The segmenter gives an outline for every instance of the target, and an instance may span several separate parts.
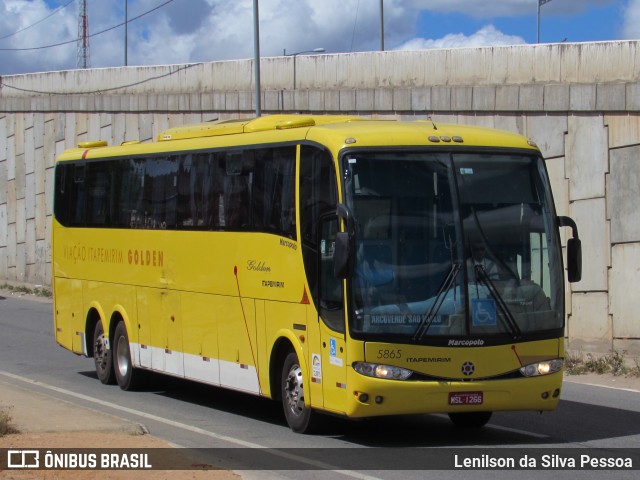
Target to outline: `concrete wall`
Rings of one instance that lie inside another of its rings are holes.
[[[609,42],[406,52],[375,52],[355,54],[268,58],[261,60],[262,113],[286,112],[353,113],[374,117],[424,119],[430,115],[437,121],[467,123],[500,128],[523,133],[538,143],[547,161],[559,214],[572,216],[579,225],[584,251],[584,275],[581,283],[568,286],[568,344],[571,350],[598,353],[627,350],[630,356],[640,356],[640,323],[634,316],[640,309],[640,297],[634,290],[640,275],[640,211],[637,200],[640,183],[640,42]],[[200,64],[58,72],[2,77],[0,87],[0,280],[50,285],[50,235],[54,159],[62,150],[90,139],[103,139],[115,144],[134,139],[150,141],[168,127],[220,118],[252,116],[255,109],[251,60]]]

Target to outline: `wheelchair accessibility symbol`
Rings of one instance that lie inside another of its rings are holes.
[[[472,311],[472,322],[473,326],[496,326],[497,324],[496,305],[494,299],[472,299],[471,305]]]

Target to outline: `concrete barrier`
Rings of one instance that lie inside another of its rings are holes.
[[[568,287],[568,345],[572,350],[601,353],[626,350],[630,356],[640,357],[640,324],[634,316],[640,309],[640,295],[632,294],[640,266],[640,212],[636,202],[640,179],[640,41],[538,45],[404,52],[381,52],[265,58],[261,60],[262,113],[286,112],[351,113],[374,117],[420,119],[474,124],[512,130],[528,136],[539,144],[548,164],[559,215],[571,215],[580,226],[585,260],[583,281]],[[168,127],[220,118],[252,116],[255,109],[252,59],[182,65],[111,68],[6,76],[0,80],[0,280],[50,285],[50,237],[54,159],[64,149],[90,139],[103,139],[114,145],[133,138],[148,142]]]

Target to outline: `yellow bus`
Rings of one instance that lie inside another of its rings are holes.
[[[94,358],[97,375],[104,384],[117,383],[123,390],[136,389],[147,370],[281,400],[288,425],[296,432],[310,432],[322,412],[351,418],[446,412],[457,426],[482,427],[496,410],[554,410],[560,398],[564,352],[564,250],[568,281],[581,279],[580,241],[574,221],[555,214],[548,176],[538,147],[520,135],[496,130],[423,121],[380,121],[348,116],[271,115],[252,119],[214,122],[168,129],[153,143],[128,142],[112,147],[101,141],[83,143],[62,153],[56,162],[53,231],[54,324],[56,342],[75,353]],[[563,250],[559,236],[561,226],[572,227],[572,236]]]

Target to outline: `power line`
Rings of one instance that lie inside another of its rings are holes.
[[[203,64],[203,62],[198,62],[177,67],[175,70],[131,83],[98,90],[87,91],[77,92],[79,93],[67,92],[42,91],[17,87],[6,83],[7,77],[0,77],[0,89],[7,88],[23,92],[44,95],[55,95],[59,96],[70,95],[83,95],[102,94],[108,92],[136,86],[156,80],[172,76],[180,72]]]
[[[3,36],[0,36],[0,40],[8,38],[26,30],[35,26],[41,23],[62,10],[77,0],[71,0],[65,5],[58,8],[51,13],[47,16],[39,20],[32,24],[25,27]]]
[[[352,34],[350,49],[350,52],[353,52],[353,48],[356,30],[358,15],[360,0],[358,0],[357,3],[355,14],[354,24]]]
[[[90,35],[88,38],[91,38],[116,29],[122,26],[126,23],[130,23],[143,17],[163,7],[168,4],[173,2],[175,0],[168,0],[163,3],[135,17],[130,19],[126,22],[122,22],[118,24],[103,30]],[[16,48],[0,48],[0,51],[30,51],[46,49],[66,45],[73,43],[75,43],[79,40],[77,38],[72,40],[50,45],[36,47]]]

